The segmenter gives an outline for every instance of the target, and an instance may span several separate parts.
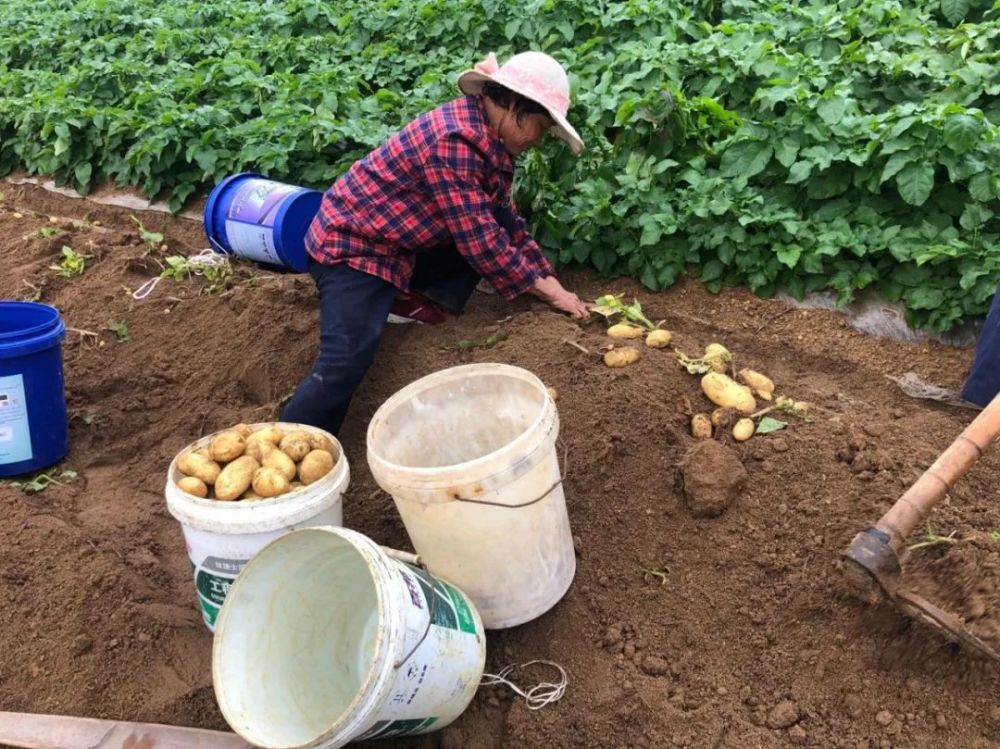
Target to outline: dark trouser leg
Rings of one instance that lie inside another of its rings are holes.
[[[481,278],[453,245],[417,253],[414,271],[410,285],[411,289],[452,314],[461,314]],[[493,210],[494,217],[498,224],[507,231],[509,236],[513,236],[516,228],[516,219],[512,211],[506,206],[495,206]]]
[[[328,266],[310,262],[309,272],[316,282],[320,304],[320,354],[312,370],[300,384],[281,414],[281,420],[320,427],[336,435],[339,431],[352,397],[374,359],[390,307],[395,295],[395,287],[379,278],[353,269],[344,264]]]
[[[994,297],[989,313],[979,337],[977,344],[974,362],[963,391],[963,396],[966,400],[985,407],[1000,390],[1000,288]]]

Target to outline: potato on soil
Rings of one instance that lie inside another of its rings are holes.
[[[178,488],[187,493],[202,498],[207,497],[208,493],[207,485],[199,478],[192,476],[186,476],[177,481]]]
[[[310,435],[306,432],[301,430],[292,432],[284,437],[281,441],[279,447],[286,454],[296,463],[302,460],[309,451],[313,449],[310,440]]]
[[[757,392],[764,400],[771,401],[775,385],[771,379],[760,373],[750,369],[744,368],[738,372],[739,379],[753,390]]]
[[[734,426],[732,432],[734,439],[741,442],[750,439],[753,435],[755,431],[755,424],[750,418],[743,418],[738,420]]]
[[[608,328],[607,335],[616,340],[640,338],[643,334],[643,329],[636,326],[623,323],[618,323]]]
[[[710,372],[703,376],[701,383],[702,390],[709,399],[717,405],[727,408],[732,408],[744,413],[751,413],[756,410],[756,402],[748,387],[741,385],[722,373]]]
[[[712,437],[712,424],[709,416],[703,413],[698,413],[693,416],[691,420],[691,432],[694,437],[700,439],[707,439]]]
[[[334,467],[334,461],[333,457],[329,452],[322,450],[313,450],[305,456],[298,467],[298,473],[299,479],[303,485],[309,485],[317,481],[326,475]]]
[[[621,368],[637,362],[640,355],[638,349],[631,347],[624,347],[613,349],[605,353],[603,358],[604,362],[608,367],[615,368]]]
[[[669,331],[661,329],[651,331],[646,337],[645,342],[646,346],[653,348],[663,348],[668,346],[672,340],[672,333]]]
[[[296,475],[296,466],[292,458],[280,449],[273,449],[265,454],[261,466],[274,469],[281,473],[287,481],[291,481]]]
[[[713,410],[711,417],[711,422],[714,427],[721,428],[727,427],[733,422],[735,414],[733,409],[720,407]]]
[[[234,430],[230,430],[215,435],[211,440],[209,446],[209,451],[213,460],[222,463],[227,463],[237,458],[245,452],[246,445],[244,437]]]
[[[180,471],[187,476],[198,478],[207,485],[213,485],[220,474],[221,468],[217,463],[196,452],[182,454],[178,459],[177,466]]]
[[[264,498],[271,498],[286,493],[289,489],[289,481],[279,470],[274,468],[265,466],[257,470],[253,475],[252,484],[253,491]]]
[[[254,458],[248,455],[243,455],[230,463],[221,471],[215,483],[215,490],[216,498],[223,501],[232,501],[241,496],[250,486],[255,472],[259,469],[260,465]]]
[[[705,349],[703,358],[708,361],[713,371],[722,373],[726,371],[731,354],[725,346],[717,343],[710,343]]]

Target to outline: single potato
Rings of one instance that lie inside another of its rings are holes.
[[[253,491],[263,498],[271,498],[286,493],[289,489],[289,480],[277,469],[269,467],[262,467],[253,474],[252,485]]]
[[[694,415],[691,420],[691,432],[694,437],[698,439],[706,439],[711,438],[713,427],[709,416],[702,413]]]
[[[727,427],[733,422],[734,412],[732,409],[719,407],[713,410],[711,417],[711,422],[714,427]]]
[[[672,333],[669,331],[661,329],[653,330],[647,335],[645,340],[646,346],[653,348],[663,348],[668,346],[672,340]]]
[[[187,476],[198,478],[207,485],[213,485],[220,474],[221,467],[215,462],[196,451],[181,455],[178,459],[177,466],[180,471]]]
[[[722,373],[726,371],[729,362],[732,356],[726,347],[718,343],[710,343],[705,349],[703,358],[708,361],[713,371]]]
[[[773,381],[769,378],[762,374],[753,370],[744,368],[738,372],[739,379],[753,390],[765,400],[770,401],[772,398],[775,386]]]
[[[326,475],[334,466],[334,460],[332,455],[328,452],[324,450],[311,450],[303,459],[298,467],[298,477],[302,484],[307,486],[317,481]]]
[[[230,463],[222,470],[215,483],[215,494],[217,499],[224,501],[231,501],[237,499],[250,487],[255,472],[259,469],[260,465],[254,458],[248,455],[243,455]]]
[[[337,449],[332,441],[325,435],[317,433],[309,433],[309,440],[313,449],[323,450],[331,454],[332,456],[337,457],[338,453]]]
[[[643,329],[636,326],[624,323],[618,323],[608,328],[607,335],[616,340],[640,338],[643,334]]]
[[[756,402],[749,388],[741,385],[725,375],[717,372],[711,372],[703,376],[701,383],[702,390],[709,399],[717,405],[727,408],[732,408],[743,413],[749,414],[756,410]]]
[[[207,485],[199,478],[192,476],[185,476],[177,482],[178,488],[187,493],[202,498],[207,497],[208,493]]]
[[[245,454],[251,456],[261,464],[265,456],[271,452],[279,449],[272,443],[264,438],[247,441]]]
[[[279,445],[284,435],[283,431],[279,427],[273,426],[268,426],[254,432],[249,436],[248,441],[252,440],[261,439],[265,440],[276,446]]]
[[[241,435],[246,440],[253,432],[249,425],[245,423],[241,423],[232,427],[231,431],[234,431]]]
[[[246,443],[244,437],[234,430],[230,430],[218,434],[211,439],[209,446],[209,451],[213,460],[222,463],[227,463],[235,459],[244,453],[246,448]]]
[[[285,436],[281,441],[279,447],[286,454],[296,463],[301,461],[312,448],[309,433],[302,431],[295,431]]]
[[[755,424],[750,418],[743,418],[738,420],[734,426],[732,432],[734,439],[741,442],[750,439],[753,435],[755,431]]]
[[[640,356],[638,348],[628,347],[624,347],[611,350],[605,353],[603,358],[604,362],[608,367],[615,368],[621,368],[634,363],[639,359]]]
[[[272,449],[263,457],[262,466],[274,469],[281,473],[287,481],[291,481],[296,475],[296,467],[295,463],[290,456],[280,449]]]

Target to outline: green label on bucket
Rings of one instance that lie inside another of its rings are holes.
[[[414,719],[376,722],[369,730],[360,736],[356,737],[353,741],[365,740],[375,738],[385,738],[416,734],[426,731],[437,721],[436,716],[424,719]]]
[[[33,456],[31,444],[26,400],[22,374],[0,377],[0,464],[14,463],[31,460]]]
[[[233,581],[232,577],[221,577],[211,574],[203,569],[199,569],[196,574],[196,587],[200,596],[210,602],[219,606],[223,603]]]
[[[439,626],[476,635],[475,620],[471,610],[463,594],[451,585],[432,576],[421,569],[410,566],[419,583],[432,614],[432,624]]]

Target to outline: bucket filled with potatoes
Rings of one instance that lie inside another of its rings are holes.
[[[286,423],[249,425],[242,423],[202,439],[182,451],[175,460],[176,471],[171,471],[178,489],[195,497],[223,502],[242,502],[275,498],[290,494],[319,481],[330,473],[342,457],[339,445],[326,433],[311,427]]]

